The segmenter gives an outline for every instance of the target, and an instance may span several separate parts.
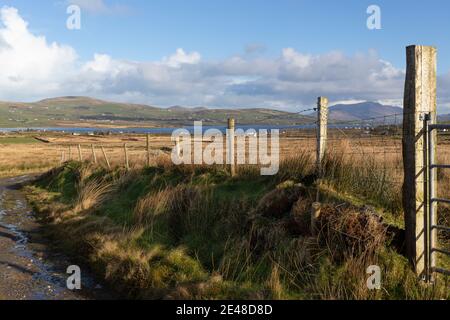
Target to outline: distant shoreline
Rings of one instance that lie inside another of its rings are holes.
[[[106,133],[110,132],[116,134],[120,133],[155,134],[170,134],[175,130],[182,128],[192,131],[194,130],[194,126],[181,126],[179,127],[155,127],[151,128],[143,127],[113,128],[76,127],[46,127],[24,128],[0,128],[0,132],[4,133],[21,132],[46,132],[69,133],[73,133],[86,134],[99,132],[102,133]],[[260,125],[240,125],[236,126],[236,129],[257,129],[255,130],[264,129],[268,130],[273,129],[285,130],[294,129],[312,129],[316,127],[313,125],[301,125],[297,126],[281,125],[280,126],[259,124]],[[225,130],[227,126],[219,125],[216,126],[212,125],[204,125],[202,130],[214,129]]]

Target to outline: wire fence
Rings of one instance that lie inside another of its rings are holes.
[[[402,113],[360,119],[340,120],[335,118],[327,123],[326,154],[324,161],[327,170],[325,178],[336,181],[348,191],[351,184],[356,186],[350,192],[357,191],[367,197],[376,198],[388,206],[395,202],[401,207],[401,187],[404,182],[403,147],[403,119],[411,115]],[[61,135],[33,145],[21,147],[14,146],[10,154],[11,159],[5,162],[12,166],[29,166],[29,171],[52,167],[71,160],[93,162],[106,168],[122,167],[127,169],[140,168],[150,165],[156,165],[161,157],[170,158],[175,146],[170,135],[146,135],[133,133],[107,136],[84,135],[78,136]],[[281,162],[301,157],[307,161],[310,168],[317,166],[316,155],[318,146],[317,137],[318,119],[313,115],[304,117],[301,125],[280,129],[279,152]],[[450,132],[441,129],[438,136],[437,163],[450,164]],[[438,182],[438,198],[450,198],[450,170],[437,170]],[[447,225],[450,218],[450,204],[439,204],[438,217],[440,224]],[[342,176],[336,175],[333,161],[345,165],[347,171],[352,171],[343,183]],[[252,137],[246,137],[246,159],[252,151],[258,152],[258,144],[253,151],[250,141]],[[439,238],[447,249],[449,242],[448,235],[439,234]],[[301,110],[298,114],[318,111],[316,107]],[[204,147],[213,141],[204,138],[200,139]],[[224,140],[220,152],[226,153],[227,145]],[[0,157],[0,167],[3,159],[5,152]],[[268,138],[270,152],[271,146]],[[35,166],[29,165],[36,162]],[[272,127],[267,125],[268,130]]]
[[[155,159],[161,156],[170,156],[176,143],[167,135],[118,134],[111,136],[73,136],[63,135],[59,138],[47,143],[27,147],[26,160],[41,158],[44,164],[55,164],[71,160],[93,161],[101,165],[118,166],[123,165],[128,167],[143,166],[154,163]],[[343,120],[336,119],[328,121],[327,150],[328,155],[340,156],[352,164],[355,169],[366,168],[368,162],[376,163],[379,168],[392,173],[390,178],[400,183],[403,179],[402,141],[404,113],[371,117],[365,119]],[[302,124],[293,128],[280,129],[280,140],[279,144],[280,160],[294,157],[305,154],[310,156],[311,167],[317,163],[315,157],[317,150],[317,117],[313,114],[305,117]],[[438,161],[445,163],[450,163],[450,136],[449,132],[441,132],[438,140],[440,145],[438,157]],[[318,108],[306,108],[295,114],[304,114],[314,112]],[[248,139],[247,157],[252,150]],[[205,147],[211,140],[203,139]],[[222,152],[226,153],[226,146],[224,142]],[[281,118],[273,115],[272,121]]]

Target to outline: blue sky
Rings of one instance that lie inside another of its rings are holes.
[[[70,94],[70,88],[76,87],[74,94],[94,95],[103,98],[168,106],[178,104],[193,106],[230,107],[265,106],[290,109],[309,104],[323,87],[323,95],[329,95],[332,101],[376,100],[400,104],[405,63],[405,46],[411,44],[436,45],[439,51],[438,70],[440,77],[440,102],[442,106],[450,106],[450,92],[446,87],[450,82],[450,45],[448,34],[450,27],[450,2],[442,0],[416,1],[396,0],[382,1],[348,0],[344,1],[246,0],[241,1],[223,0],[89,0],[2,0],[0,6],[17,9],[17,16],[28,24],[27,33],[34,38],[45,37],[47,49],[41,47],[43,57],[48,56],[53,42],[60,50],[53,50],[51,56],[59,57],[47,63],[50,72],[43,71],[30,79],[14,70],[9,78],[17,80],[11,85],[0,79],[0,88],[5,87],[0,99],[19,100],[31,100],[54,94]],[[81,6],[81,30],[70,30],[66,28],[68,2]],[[381,9],[382,30],[369,30],[366,25],[367,7],[376,3]],[[54,77],[49,84],[39,90],[32,90],[27,94],[19,94],[33,81],[45,81],[43,74]],[[64,76],[54,70],[65,68],[72,76]],[[75,80],[83,78],[83,83],[78,85]],[[73,56],[65,50],[69,46]]]
[[[404,46],[417,43],[438,46],[441,55],[450,56],[450,43],[447,38],[450,27],[450,3],[445,0],[416,1],[404,0],[348,0],[344,1],[328,0],[279,0],[275,1],[259,0],[154,0],[102,1],[111,8],[111,12],[82,10],[82,30],[74,32],[64,27],[67,18],[65,1],[45,0],[36,1],[24,0],[2,1],[19,9],[31,26],[31,30],[45,34],[49,40],[67,43],[75,47],[84,59],[90,58],[95,52],[107,52],[117,58],[141,60],[158,58],[170,54],[177,48],[199,51],[205,58],[218,59],[243,51],[246,46],[256,44],[265,46],[266,54],[277,55],[282,48],[289,47],[312,53],[320,53],[336,50],[351,53],[375,49],[386,59],[399,66],[404,64]],[[382,30],[368,30],[366,26],[366,8],[373,3],[379,5],[382,11]],[[440,63],[443,70],[450,69],[450,59],[441,59]]]

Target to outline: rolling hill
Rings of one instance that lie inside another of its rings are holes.
[[[387,121],[395,121],[395,117],[392,115],[397,115],[397,122],[401,120],[402,118],[403,109],[399,107],[389,106],[374,102],[365,102],[361,103],[347,105],[343,105],[341,104],[330,107],[329,112],[329,118],[334,121],[344,122],[347,121],[357,121],[367,119],[377,118],[382,120],[386,116]]]
[[[22,103],[0,102],[0,127],[33,127],[56,126],[68,126],[72,125],[83,126],[176,126],[193,125],[193,121],[203,121],[205,125],[224,125],[229,117],[234,117],[239,124],[252,124],[295,125],[313,122],[312,117],[286,112],[259,108],[251,109],[224,109],[188,108],[177,106],[169,108],[159,108],[145,105],[109,102],[87,97],[68,97],[48,99],[33,103]]]
[[[87,97],[68,96],[56,98],[47,99],[32,103],[0,102],[0,127],[8,128],[23,127],[29,128],[36,127],[63,126],[88,126],[92,127],[99,126],[107,127],[112,126],[146,126],[155,127],[190,126],[195,121],[203,121],[204,125],[225,125],[228,117],[234,117],[238,124],[245,125],[265,124],[276,125],[293,125],[310,124],[314,122],[316,118],[315,114],[304,115],[281,111],[261,108],[245,109],[210,109],[202,107],[188,108],[181,106],[175,106],[168,108],[160,108],[141,104],[115,103]],[[395,122],[401,121],[403,109],[398,107],[384,105],[373,102],[366,102],[348,105],[339,104],[330,107],[329,120],[337,122],[356,121],[387,116],[388,122],[394,121],[392,115],[396,114]]]

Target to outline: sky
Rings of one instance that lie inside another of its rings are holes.
[[[405,47],[412,44],[433,45],[438,48],[438,101],[441,112],[450,111],[450,2],[443,0],[414,1],[398,0],[315,0],[245,0],[239,1],[223,0],[0,0],[0,100],[15,101],[33,101],[56,96],[81,95],[116,101],[140,103],[165,107],[177,105],[192,107],[202,106],[228,108],[266,107],[294,111],[313,105],[318,96],[326,96],[334,103],[344,102],[375,101],[401,106],[404,88],[405,66]],[[371,4],[379,7],[381,29],[369,29],[366,22],[374,13],[366,11]],[[66,12],[73,5],[80,9],[80,28],[68,28],[67,22],[73,22],[73,12]]]

